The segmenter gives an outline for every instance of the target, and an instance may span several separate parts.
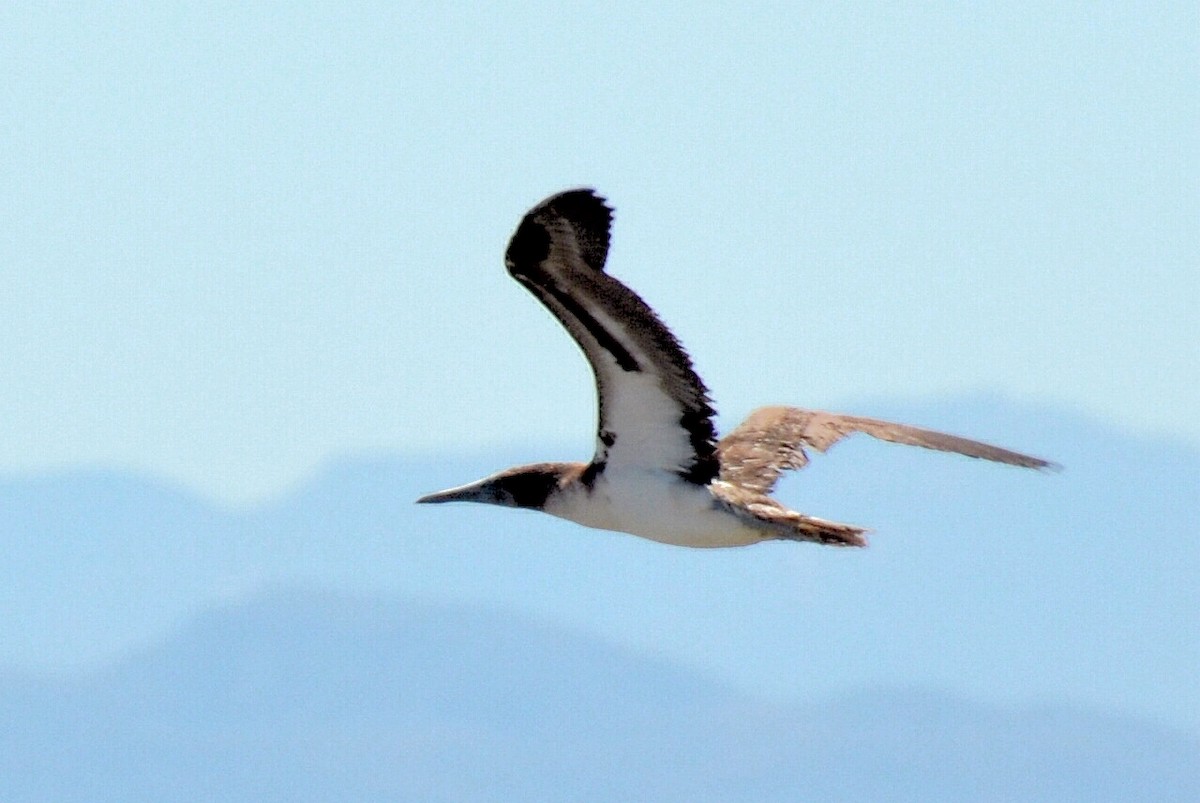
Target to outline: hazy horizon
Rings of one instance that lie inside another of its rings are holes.
[[[1190,669],[1200,644],[1194,611],[1200,603],[1189,573],[1200,547],[1196,532],[1200,451],[1180,443],[1138,438],[1068,412],[976,399],[927,406],[883,405],[877,412],[988,436],[1000,443],[1038,451],[1066,465],[1061,473],[1032,472],[858,438],[849,440],[781,483],[780,499],[805,512],[872,528],[868,550],[838,550],[791,543],[715,551],[672,548],[523,511],[480,506],[417,507],[415,497],[519,462],[563,456],[537,444],[418,459],[377,452],[342,458],[277,498],[252,507],[224,506],[173,484],[119,471],[82,471],[0,480],[0,524],[6,543],[3,571],[13,578],[0,596],[9,617],[0,623],[0,664],[49,669],[100,665],[126,650],[162,637],[196,613],[279,586],[305,586],[434,602],[476,604],[588,632],[610,642],[662,657],[780,700],[905,679],[1000,701],[1070,700],[1199,728]]]

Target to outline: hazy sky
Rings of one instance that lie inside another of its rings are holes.
[[[595,185],[618,209],[609,269],[644,295],[684,340],[729,419],[762,402],[829,405],[980,391],[1063,404],[1125,426],[1200,441],[1200,12],[1195,4],[926,4],[902,11],[889,4],[761,4],[732,13],[695,4],[517,4],[453,10],[430,4],[4,4],[0,30],[0,471],[20,472],[87,463],[159,472],[226,499],[250,499],[290,482],[333,453],[448,448],[530,439],[591,445],[593,392],[583,359],[539,305],[506,276],[500,259],[508,236],[527,206],[566,186]]]

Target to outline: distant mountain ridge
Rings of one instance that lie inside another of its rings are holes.
[[[529,446],[518,451],[442,460],[381,456],[338,460],[288,494],[252,510],[227,510],[163,483],[117,472],[85,471],[0,480],[0,663],[21,673],[100,665],[161,639],[213,605],[254,597],[267,588],[300,585],[443,604],[483,606],[582,632],[693,669],[775,702],[812,703],[858,689],[898,683],[946,689],[978,699],[1063,702],[1143,716],[1200,733],[1200,694],[1193,677],[1200,646],[1199,597],[1193,566],[1200,565],[1200,450],[1158,438],[1134,437],[1060,410],[974,397],[938,405],[863,404],[843,409],[966,433],[1054,459],[1066,466],[1058,475],[1026,472],[859,439],[846,442],[782,484],[782,498],[806,512],[874,527],[870,550],[845,552],[783,543],[717,553],[671,549],[522,512],[463,506],[430,511],[412,505],[414,497],[523,460],[579,456],[568,450]]]
[[[280,591],[203,614],[165,642],[139,651],[106,669],[68,680],[44,681],[35,688],[0,685],[0,797],[7,801],[91,801],[201,798],[233,801],[436,800],[824,800],[1184,800],[1200,794],[1199,740],[1137,721],[1066,708],[1001,709],[926,690],[892,689],[851,694],[823,705],[798,708],[765,705],[664,662],[606,645],[587,636],[487,611],[291,590]]]

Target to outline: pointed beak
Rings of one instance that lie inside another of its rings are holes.
[[[495,492],[485,480],[475,482],[425,495],[415,501],[420,504],[427,503],[468,502],[495,503]]]

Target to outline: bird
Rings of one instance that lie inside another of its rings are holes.
[[[882,440],[1035,469],[1054,467],[1049,461],[957,436],[878,419],[784,406],[763,406],[718,440],[711,396],[679,341],[641,297],[605,271],[614,209],[594,189],[578,188],[551,195],[524,214],[505,251],[506,270],[553,314],[581,348],[593,372],[597,391],[598,422],[595,452],[590,462],[541,462],[509,468],[467,484],[422,496],[417,503],[474,502],[538,511],[592,528],[622,532],[674,546],[701,548],[738,547],[778,540],[850,547],[866,546],[866,528],[796,512],[770,496],[781,473],[808,465],[810,449],[822,453],[847,436],[860,432]]]

